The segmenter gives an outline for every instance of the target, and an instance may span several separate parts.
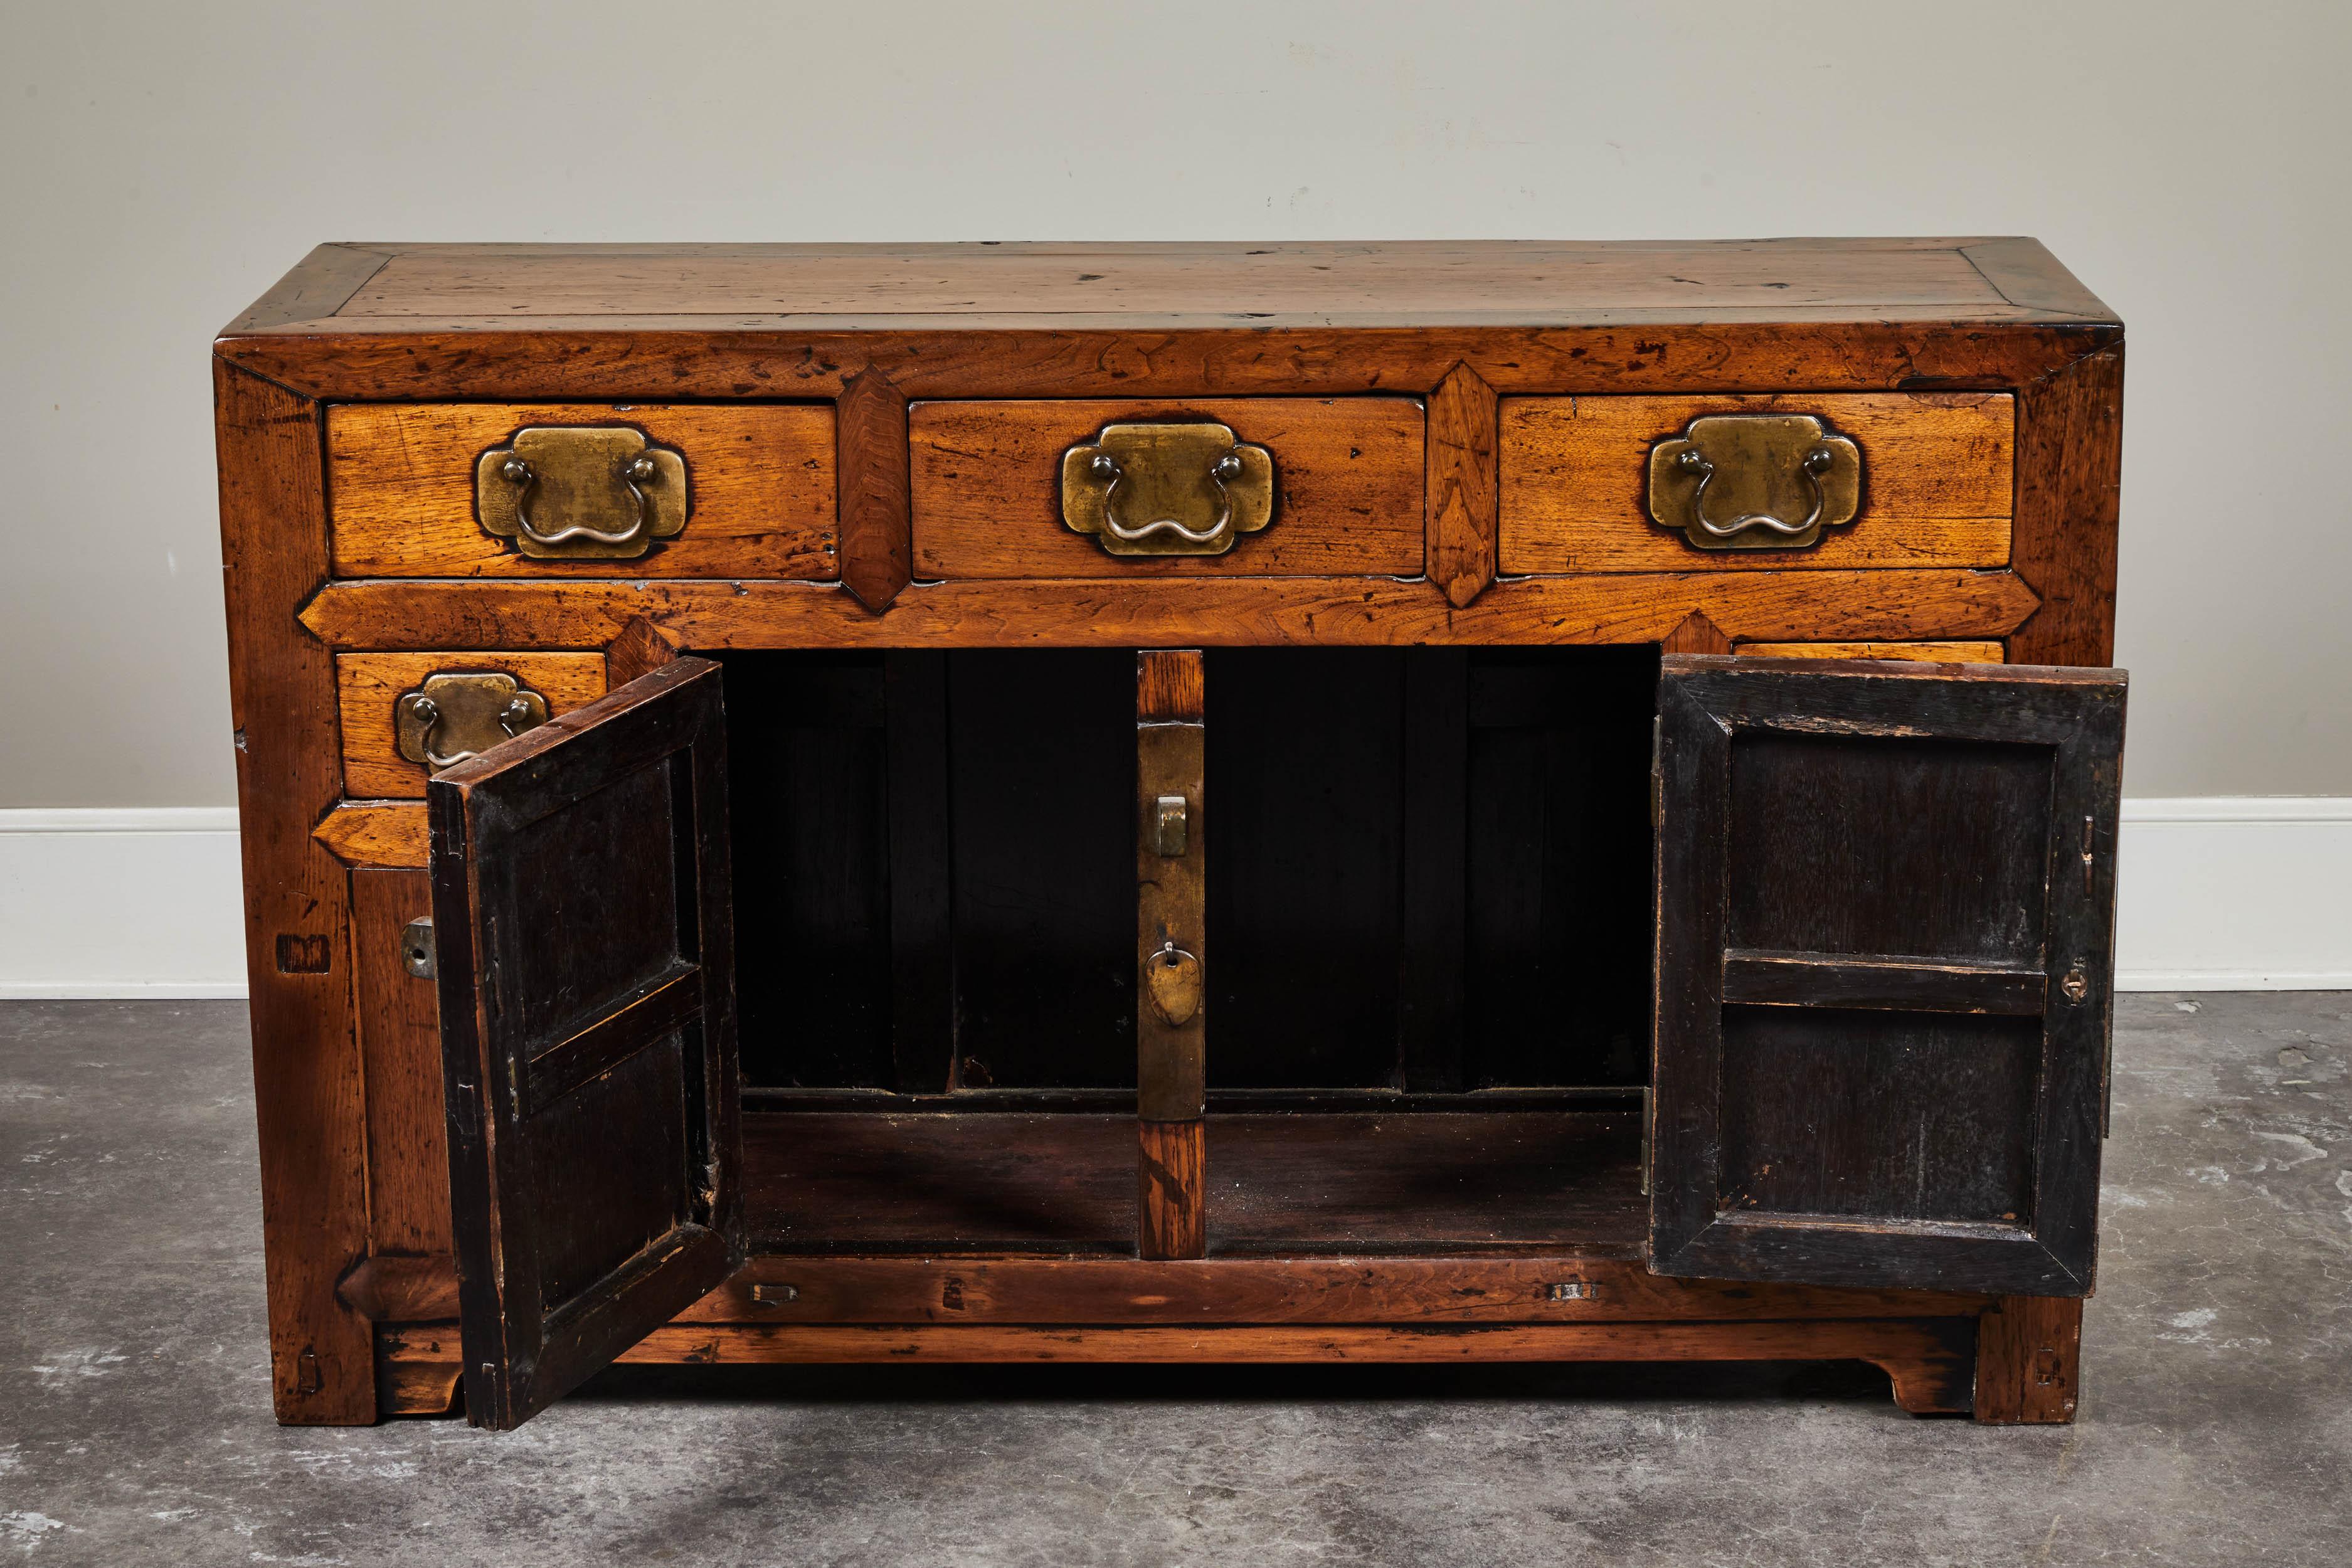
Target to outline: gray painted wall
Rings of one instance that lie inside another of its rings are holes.
[[[2334,0],[2221,6],[2154,3],[1687,5],[887,5],[658,4],[140,5],[5,2],[0,97],[0,359],[7,469],[0,668],[8,672],[0,806],[224,804],[233,799],[205,360],[209,334],[319,240],[1633,237],[1912,233],[2037,234],[2128,320],[2132,334],[2119,658],[2137,676],[2129,794],[2352,794],[2352,682],[2343,675],[2348,511],[2342,421],[2352,402],[2345,177],[2352,9]]]

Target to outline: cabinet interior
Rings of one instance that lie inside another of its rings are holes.
[[[1214,1251],[1635,1243],[1640,1234],[1638,1105],[1649,1069],[1651,858],[1647,776],[1657,653],[1654,648],[1213,648],[1206,657],[1210,1230]],[[768,1249],[1130,1251],[1134,1235],[1135,655],[1129,649],[731,653],[724,655],[750,1220]]]

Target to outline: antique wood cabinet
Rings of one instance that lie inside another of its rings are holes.
[[[453,1410],[509,1427],[610,1362],[1868,1360],[1907,1410],[2034,1423],[2072,1417],[2104,1131],[2122,679],[2110,660],[2123,344],[2121,323],[2032,240],[2004,238],[1629,244],[321,247],[216,342],[219,452],[277,1412],[290,1423]]]

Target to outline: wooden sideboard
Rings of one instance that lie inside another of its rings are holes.
[[[2111,659],[2123,328],[2034,240],[1994,237],[1583,245],[321,246],[220,335],[215,372],[276,1409],[295,1424],[452,1411],[509,1427],[610,1362],[1869,1360],[1907,1409],[2016,1423],[2072,1418],[2104,1132],[2122,678]]]

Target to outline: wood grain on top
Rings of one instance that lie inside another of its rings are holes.
[[[1787,239],[1704,242],[1432,241],[1356,243],[991,243],[914,245],[379,245],[322,247],[319,287],[274,291],[231,331],[399,330],[444,321],[581,326],[601,319],[717,318],[751,326],[779,318],[929,319],[973,328],[1078,317],[1139,316],[1170,324],[1250,321],[1360,325],[1725,319],[1919,318],[2111,321],[2115,318],[2033,240],[1942,238]]]

